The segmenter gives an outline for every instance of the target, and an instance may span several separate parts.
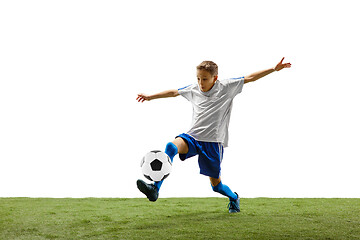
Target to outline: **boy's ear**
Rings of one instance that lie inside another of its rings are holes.
[[[215,82],[218,78],[217,74],[215,77],[214,75],[214,77]]]

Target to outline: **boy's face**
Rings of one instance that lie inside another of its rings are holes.
[[[212,76],[208,71],[204,70],[197,70],[197,77],[199,88],[202,90],[200,91],[206,92],[210,90],[214,85],[218,77],[219,76]]]

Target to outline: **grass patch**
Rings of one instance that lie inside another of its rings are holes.
[[[146,199],[108,199],[96,198],[74,199],[18,198],[0,198],[0,239],[360,239],[360,199],[277,199],[267,198],[241,199],[241,212],[236,214],[229,214],[226,207],[229,200],[223,198],[180,198],[160,199],[154,203],[150,202]]]

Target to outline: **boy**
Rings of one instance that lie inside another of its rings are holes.
[[[181,95],[193,104],[193,118],[191,128],[187,133],[180,134],[173,141],[168,143],[165,149],[165,153],[169,156],[172,162],[175,155],[179,153],[180,160],[184,160],[193,156],[198,155],[198,162],[200,169],[200,173],[209,177],[213,191],[217,192],[228,197],[230,201],[228,207],[230,213],[240,212],[239,197],[237,193],[232,191],[228,186],[222,183],[220,176],[220,166],[223,154],[223,148],[228,146],[228,130],[233,98],[242,91],[243,84],[255,81],[275,71],[279,71],[285,68],[291,68],[291,63],[283,63],[284,57],[275,67],[254,73],[244,77],[222,80],[218,80],[218,67],[214,62],[206,61],[197,66],[197,77],[198,83],[190,85],[186,87],[175,90],[169,90],[152,95],[138,94],[137,101],[142,102],[160,98],[175,97]],[[156,201],[158,197],[158,193],[163,181],[147,184],[143,181],[139,179],[137,182],[137,186],[140,191],[145,194],[150,201]]]

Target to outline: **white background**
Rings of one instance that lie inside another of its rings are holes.
[[[166,144],[178,134],[187,131],[190,125],[192,111],[190,103],[183,98],[162,99],[141,104],[134,101],[138,92],[154,93],[168,89],[183,87],[196,81],[196,67],[202,60],[211,60],[219,64],[219,78],[239,77],[274,66],[282,58],[292,63],[292,67],[270,75],[256,82],[245,85],[242,93],[235,98],[230,127],[230,147],[226,148],[222,165],[222,181],[242,197],[360,197],[360,152],[360,115],[359,38],[358,26],[360,19],[356,1],[242,1],[154,1],[1,1],[0,9],[0,197],[144,197],[136,188],[136,180],[141,177],[140,160],[146,152],[156,149],[164,150]],[[212,191],[208,178],[199,174],[196,157],[182,162],[175,156],[173,172],[163,185],[160,197],[195,197],[220,196]]]

